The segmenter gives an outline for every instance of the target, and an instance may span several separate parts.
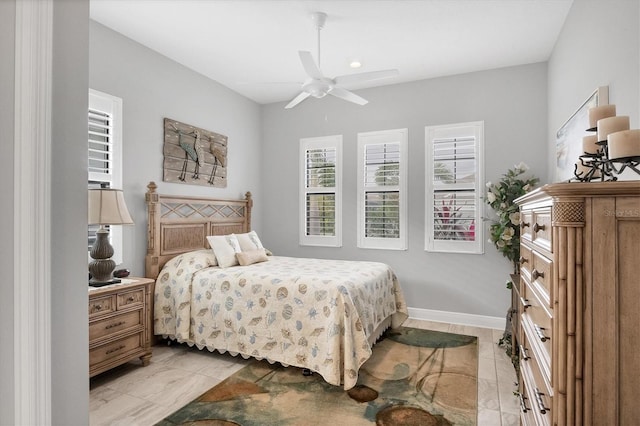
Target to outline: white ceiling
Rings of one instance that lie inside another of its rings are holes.
[[[394,68],[399,69],[399,76],[344,88],[355,90],[363,88],[543,61],[548,59],[573,0],[376,0],[362,1],[174,0],[91,0],[91,18],[96,21],[214,80],[259,103],[268,103],[289,100],[297,94],[306,76],[299,60],[298,50],[307,50],[317,54],[317,33],[309,15],[319,10],[329,15],[321,34],[321,69],[326,77]],[[349,68],[349,61],[356,58],[364,64],[359,70]]]

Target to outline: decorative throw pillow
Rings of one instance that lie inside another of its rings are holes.
[[[241,234],[234,234],[237,238],[242,252],[247,251],[255,250],[264,248],[256,232],[251,230],[250,232]]]
[[[237,238],[232,234],[228,235],[222,236],[208,236],[207,239],[215,255],[219,266],[222,268],[238,265],[237,259],[235,255],[241,251]]]
[[[265,249],[258,249],[254,250],[243,251],[239,253],[236,253],[236,256],[240,265],[245,266],[250,265],[256,263],[263,262],[268,260]]]

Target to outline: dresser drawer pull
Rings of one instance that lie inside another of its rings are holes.
[[[520,225],[522,230],[526,229],[525,228],[530,226],[530,223],[525,222],[521,222],[521,224]]]
[[[528,262],[528,259],[523,257],[524,256],[520,256],[519,261],[522,265],[523,264]]]
[[[100,311],[102,309],[102,305],[93,305],[93,309],[97,311]]]
[[[542,342],[547,342],[545,341],[550,340],[550,337],[545,336],[543,330],[545,330],[545,328],[541,327],[536,324],[534,324],[534,329],[538,337]]]
[[[131,302],[135,301],[135,298],[132,296],[130,296],[127,300],[127,302]]]
[[[538,408],[541,414],[546,414],[548,409],[549,410],[551,409],[546,407],[545,408],[544,402],[542,398],[544,395],[544,393],[540,392],[538,388],[536,388],[535,391],[536,403],[537,401]]]
[[[526,405],[526,401],[524,401],[528,398],[521,393],[518,394],[520,402],[521,410],[524,414],[525,413],[530,410],[529,409]]]
[[[127,346],[121,345],[116,348],[106,351],[106,355],[108,355],[115,352],[119,351],[125,348]]]
[[[109,325],[105,327],[105,329],[109,329],[120,326],[126,323],[125,321],[119,321],[121,322],[114,323]]]
[[[524,361],[528,361],[530,358],[528,354],[528,350],[522,345],[519,345],[520,352],[522,355],[522,360]]]
[[[538,279],[539,278],[544,278],[544,272],[541,272],[536,269],[533,269],[532,273],[532,277],[534,281]]]
[[[545,224],[541,225],[537,223],[535,223],[533,227],[534,234],[542,230],[545,230],[546,226]]]
[[[523,310],[525,310],[529,307],[531,306],[528,300],[522,297],[520,297],[520,300],[523,307]]]

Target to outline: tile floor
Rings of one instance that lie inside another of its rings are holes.
[[[90,424],[96,426],[100,425],[123,426],[146,426],[154,424],[195,398],[244,366],[248,361],[241,358],[215,352],[202,351],[182,345],[165,346],[154,346],[150,366],[142,367],[137,361],[127,364],[92,378],[90,384]],[[512,364],[502,348],[498,347],[497,342],[503,333],[499,330],[410,319],[404,325],[408,326],[477,336],[479,341],[478,402],[478,426],[507,426],[518,425],[519,405],[514,394],[516,377]]]

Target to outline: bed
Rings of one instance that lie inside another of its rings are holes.
[[[319,373],[328,383],[348,389],[356,385],[359,367],[371,356],[373,345],[387,327],[398,327],[407,317],[406,305],[396,276],[387,264],[373,262],[296,258],[273,255],[261,257],[257,262],[246,261],[246,253],[267,253],[251,228],[252,195],[248,192],[243,200],[223,200],[200,197],[184,197],[160,195],[152,181],[145,196],[148,209],[148,246],[146,260],[146,276],[156,280],[154,296],[154,334],[204,349],[240,355],[307,369]],[[246,264],[220,267],[225,257],[218,244],[237,237],[242,243],[242,252],[235,255]],[[248,241],[256,244],[256,250],[246,246]],[[215,246],[215,252],[210,248],[209,241]]]

